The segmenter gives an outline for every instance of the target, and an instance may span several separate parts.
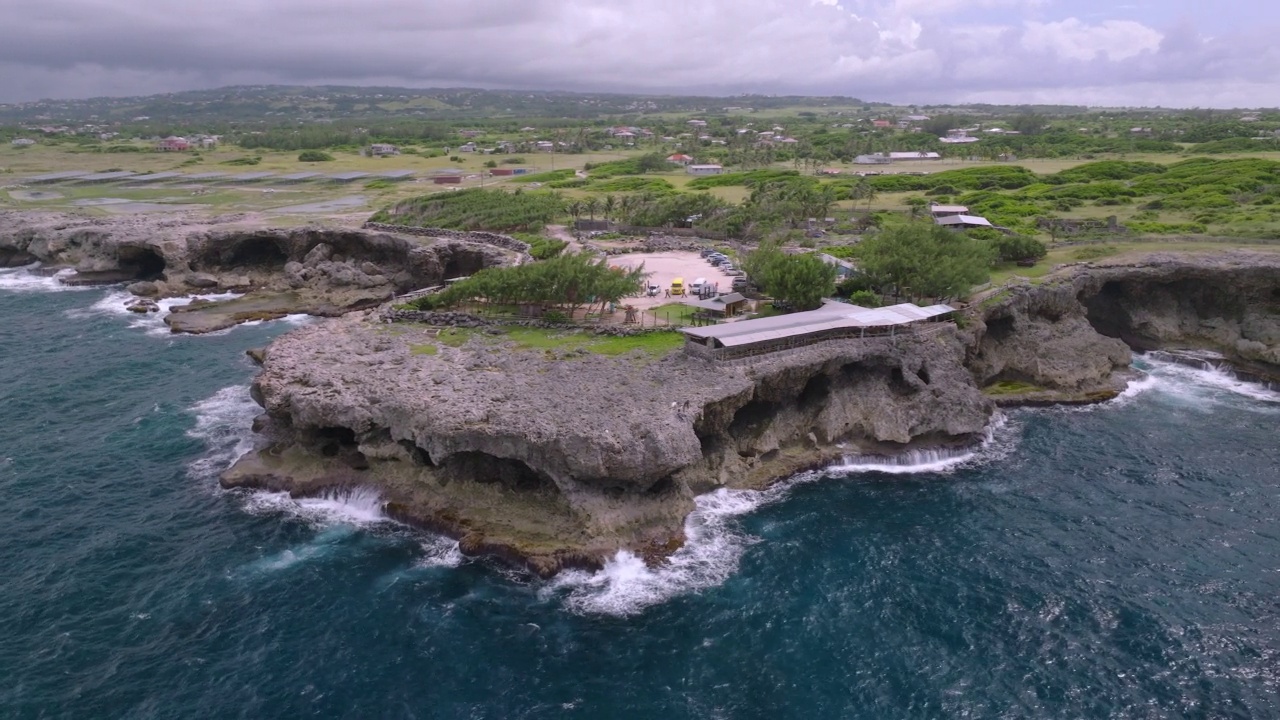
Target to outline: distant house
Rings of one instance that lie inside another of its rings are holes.
[[[494,168],[489,171],[490,176],[512,176],[516,174],[514,168]]]
[[[887,120],[874,120],[872,123],[874,128],[889,128],[893,127],[893,123]]]
[[[191,143],[186,139],[182,137],[170,136],[159,141],[156,145],[156,150],[163,152],[179,152],[191,150]]]
[[[36,144],[36,141],[28,138],[20,138],[12,140],[11,145],[19,147],[31,146]]]
[[[442,175],[433,177],[433,184],[461,184],[463,180],[461,175]]]
[[[836,268],[837,278],[840,280],[846,279],[858,273],[856,267],[850,262],[825,253],[819,253],[818,257],[825,263]]]
[[[477,146],[475,142],[469,142],[462,145],[457,149],[458,152],[469,153],[473,153],[477,151]]]
[[[731,317],[739,314],[746,308],[747,300],[741,293],[732,292],[706,300],[696,301],[686,303],[692,306],[709,313],[725,317]]]
[[[555,149],[555,144],[551,141],[539,141],[534,145],[538,151],[551,151]]]
[[[944,143],[953,144],[962,144],[979,142],[980,138],[973,137],[968,135],[968,131],[964,129],[954,129],[949,131],[946,137],[940,137],[939,140]]]
[[[695,158],[682,153],[678,153],[670,155],[666,158],[668,162],[685,166],[687,166],[693,162]]]
[[[370,156],[386,156],[399,155],[400,152],[397,146],[391,144],[381,143],[375,143],[370,146],[369,150]]]
[[[697,119],[689,120],[687,124],[693,127],[706,127],[708,123],[704,120]]]
[[[929,206],[931,215],[935,219],[939,218],[962,215],[967,215],[969,212],[969,208],[961,205],[944,205],[933,203]]]
[[[984,217],[960,214],[958,215],[939,217],[934,219],[935,224],[945,227],[962,230],[984,228],[994,228],[993,224]]]
[[[889,157],[891,161],[932,161],[941,160],[942,156],[936,152],[912,151],[908,152],[890,152]]]
[[[882,154],[872,154],[868,155],[860,155],[855,158],[854,163],[862,165],[875,165],[890,164],[892,161],[889,156]]]
[[[723,166],[716,164],[691,164],[686,167],[686,173],[693,175],[718,175],[723,173]]]

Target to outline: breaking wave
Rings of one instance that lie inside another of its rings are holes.
[[[189,464],[190,473],[196,478],[207,481],[213,479],[254,447],[254,439],[251,427],[253,419],[261,412],[261,408],[251,399],[248,386],[236,385],[219,390],[212,396],[195,404],[190,411],[195,417],[195,426],[186,432],[188,436],[203,441],[207,449],[204,455]]]
[[[173,308],[187,305],[198,299],[214,301],[222,301],[240,298],[243,294],[233,293],[205,294],[161,299],[156,301],[160,311],[149,313],[134,313],[126,307],[126,303],[137,298],[132,294],[118,290],[110,292],[87,308],[68,310],[68,315],[72,317],[83,317],[97,315],[124,317],[129,318],[129,327],[145,330],[148,335],[159,336],[168,336],[172,334],[169,328],[163,321]]]
[[[69,286],[60,281],[75,274],[75,270],[65,269],[52,274],[40,272],[41,263],[35,263],[30,265],[17,268],[0,268],[0,291],[27,293],[58,292],[90,290],[99,289],[88,286]]]
[[[567,571],[554,578],[541,591],[544,597],[563,596],[564,604],[575,612],[623,616],[635,614],[671,598],[720,585],[735,573],[746,550],[760,540],[743,531],[736,519],[760,508],[784,500],[795,487],[827,477],[876,472],[892,474],[950,472],[966,464],[990,462],[1006,456],[1017,440],[1005,416],[999,414],[988,427],[980,447],[967,450],[914,450],[895,457],[851,458],[825,471],[803,473],[762,491],[722,489],[695,498],[695,509],[685,521],[686,544],[657,567],[649,567],[641,558],[626,550],[619,551],[599,572]]]

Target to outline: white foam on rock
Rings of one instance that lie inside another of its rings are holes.
[[[1259,383],[1240,379],[1228,369],[1207,364],[1203,367],[1195,367],[1145,356],[1140,361],[1149,367],[1148,376],[1152,382],[1152,389],[1164,395],[1182,399],[1194,404],[1205,406],[1220,402],[1246,400],[1255,407],[1273,409],[1275,404],[1280,403],[1280,392],[1270,389]]]
[[[762,491],[721,489],[695,498],[695,509],[685,521],[686,544],[657,567],[648,567],[643,560],[627,550],[618,551],[599,572],[565,571],[549,582],[539,593],[545,598],[563,596],[563,603],[575,613],[630,616],[675,597],[718,586],[734,574],[746,549],[760,540],[742,531],[735,519],[786,498],[794,487],[830,476],[877,472],[894,474],[950,472],[966,464],[995,461],[1007,455],[1016,443],[1017,433],[1003,415],[998,415],[988,427],[982,445],[967,451],[935,451],[955,456],[934,458],[925,451],[923,456],[906,453],[900,458],[852,458],[827,471],[803,473]]]
[[[262,411],[250,396],[249,387],[237,385],[221,389],[212,396],[195,404],[191,409],[196,421],[195,426],[188,430],[187,435],[203,441],[207,447],[206,453],[188,465],[192,475],[203,480],[211,480],[245,454],[254,448],[254,436],[251,428],[253,419]]]
[[[54,274],[43,274],[39,272],[40,262],[17,268],[0,268],[0,291],[23,293],[36,293],[92,290],[97,288],[89,286],[73,286],[65,284],[61,281],[75,274],[74,270],[67,269],[61,270]]]
[[[316,497],[306,498],[294,498],[284,492],[253,492],[247,494],[246,509],[252,513],[285,513],[302,519],[318,526],[329,526],[337,524],[364,527],[392,521],[384,512],[384,503],[379,492],[362,486],[348,489],[330,491]]]

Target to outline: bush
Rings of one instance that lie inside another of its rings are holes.
[[[1021,235],[1006,235],[997,233],[998,237],[989,240],[999,261],[1006,262],[1034,261],[1044,258],[1047,254],[1047,246],[1042,242],[1032,237]]]
[[[881,307],[883,304],[882,298],[877,294],[868,290],[859,290],[851,293],[848,297],[851,303],[862,307],[873,308]]]
[[[523,164],[527,161],[522,157],[508,157],[501,160],[501,164]]]
[[[261,161],[261,157],[242,157],[220,162],[219,164],[233,166],[249,166],[258,165]]]
[[[509,231],[514,230],[538,231],[566,211],[560,195],[551,192],[518,190],[512,193],[474,188],[456,192],[427,195],[403,201],[377,212],[370,220],[384,223],[465,230]]]
[[[489,160],[484,163],[484,167],[489,168],[496,168],[498,164],[495,160]]]
[[[307,150],[300,153],[298,157],[298,161],[303,162],[326,162],[335,160],[333,156],[322,151],[314,150]]]

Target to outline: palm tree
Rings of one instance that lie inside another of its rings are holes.
[[[591,196],[585,203],[585,208],[590,217],[591,220],[594,221],[594,215],[600,208],[600,201],[598,197]]]
[[[604,219],[608,222],[617,206],[617,198],[611,194],[604,197],[603,207]]]
[[[568,209],[569,212],[575,221],[580,217],[584,210],[584,206],[582,202],[576,200],[569,204]]]

